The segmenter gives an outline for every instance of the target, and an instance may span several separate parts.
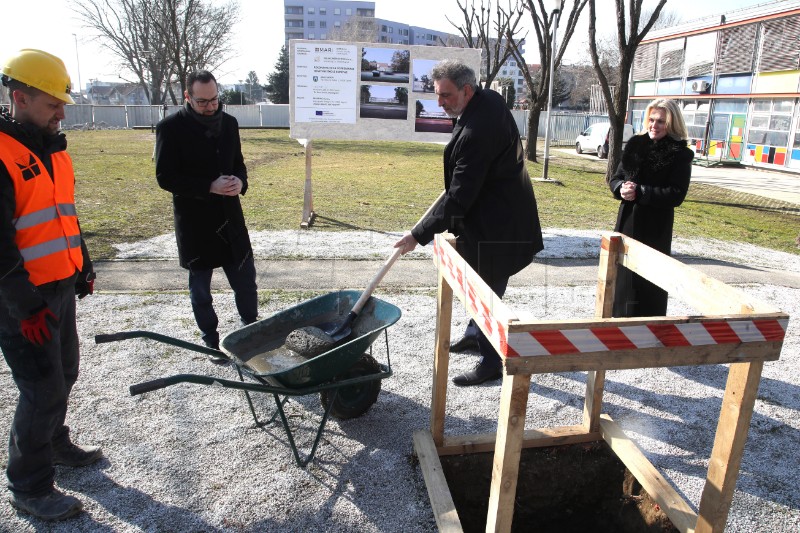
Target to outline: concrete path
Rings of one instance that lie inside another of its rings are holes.
[[[326,291],[364,288],[382,265],[383,261],[315,259],[311,260],[269,260],[257,261],[258,285],[260,289]],[[186,291],[188,286],[187,271],[179,267],[176,260],[152,261],[96,261],[94,266],[98,276],[97,289],[104,291]],[[598,258],[587,259],[555,259],[537,260],[510,280],[510,286],[576,286],[596,283]],[[676,256],[681,261],[720,281],[734,284],[755,283],[800,288],[800,274],[766,269],[760,269],[713,260]],[[436,289],[436,274],[432,260],[400,258],[381,282],[382,289]],[[219,290],[230,290],[224,275],[219,269],[212,280],[212,288]]]

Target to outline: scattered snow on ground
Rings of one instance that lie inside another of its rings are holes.
[[[297,230],[268,232],[251,232],[251,239],[256,259],[297,258],[375,259],[384,257],[387,249],[403,234],[399,232],[344,231],[340,232]],[[728,261],[748,266],[773,268],[778,265],[791,272],[800,272],[800,256],[747,244],[708,239],[693,239],[675,238],[673,244],[673,253],[676,257],[689,256]],[[541,259],[552,258],[587,258],[598,257],[601,231],[562,229],[548,229],[544,231],[545,249],[536,256]],[[118,259],[173,259],[178,257],[174,234],[166,234],[139,242],[116,245]],[[430,257],[432,250],[431,245],[417,248],[409,257]]]

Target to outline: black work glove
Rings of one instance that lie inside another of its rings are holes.
[[[85,273],[83,272],[79,273],[78,277],[75,283],[75,292],[79,299],[81,299],[88,295],[93,294],[94,282],[96,278],[95,272],[91,271]]]

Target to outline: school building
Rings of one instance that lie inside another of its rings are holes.
[[[739,161],[747,165],[800,172],[800,0],[786,0],[779,2],[772,2],[652,32],[638,47],[631,75],[629,118],[637,131],[642,127],[643,113],[648,103],[656,97],[676,99],[681,105],[693,148],[697,153],[712,159]]]

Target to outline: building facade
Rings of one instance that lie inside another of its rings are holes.
[[[379,43],[424,46],[443,46],[464,47],[464,40],[462,36],[384,19],[375,18],[375,2],[340,0],[284,0],[285,40],[287,47],[290,39],[328,40],[341,29],[354,22],[353,16],[368,19],[374,32],[374,41]],[[506,60],[497,77],[512,78],[518,95],[523,94],[526,89],[524,78],[514,59]]]
[[[696,152],[711,159],[730,160],[767,168],[800,171],[800,0],[784,0],[737,11],[650,33],[637,50],[631,75],[629,118],[635,129],[640,130],[646,105],[657,96],[679,100],[688,129],[692,146]]]

